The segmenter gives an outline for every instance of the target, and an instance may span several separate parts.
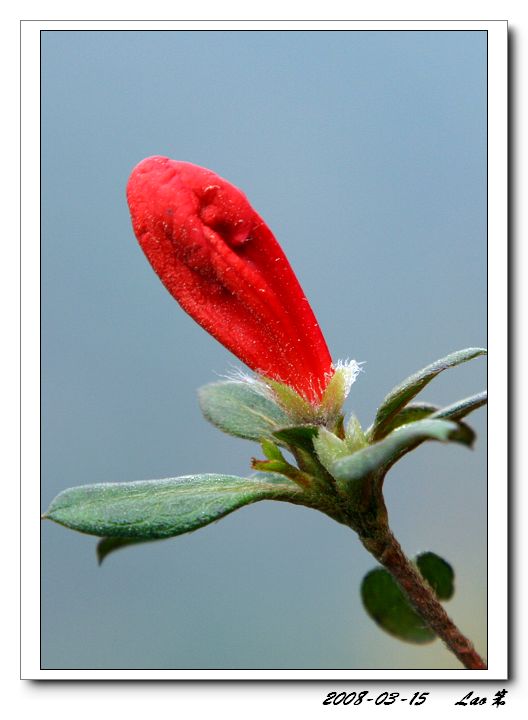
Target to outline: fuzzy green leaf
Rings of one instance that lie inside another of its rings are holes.
[[[263,438],[261,441],[261,446],[263,450],[264,454],[268,460],[284,461],[284,458],[280,449],[275,443],[270,440]]]
[[[264,385],[257,381],[253,382],[237,381],[226,381],[209,384],[199,389],[198,393],[200,406],[206,419],[221,430],[229,434],[246,439],[258,441],[262,438],[272,439],[273,431],[293,423],[283,409],[266,394]]]
[[[419,403],[410,403],[397,413],[386,426],[385,431],[386,435],[396,428],[428,417],[438,419],[460,420],[475,410],[481,407],[487,403],[487,390],[473,396],[463,399],[443,408],[425,402]]]
[[[291,427],[278,430],[273,433],[273,437],[275,438],[285,445],[304,450],[310,453],[312,453],[314,449],[313,443],[314,439],[317,435],[319,428],[311,425],[302,425],[304,426]]]
[[[313,446],[321,464],[330,472],[335,462],[341,458],[350,455],[350,451],[345,440],[342,440],[322,426],[318,431],[318,435],[313,440]]]
[[[402,640],[418,644],[423,644],[433,641],[436,637],[435,633],[425,625],[423,620],[414,610],[404,594],[388,571],[383,568],[376,568],[368,573],[363,580],[361,588],[361,594],[364,606],[370,617],[384,630],[390,634]],[[454,576],[452,567],[436,554],[428,552],[417,557],[416,563],[420,572],[437,595],[440,600],[446,600],[453,596],[454,588],[453,582]]]
[[[358,419],[353,415],[351,415],[346,426],[344,440],[350,453],[352,453],[367,446],[368,442],[365,434]]]
[[[481,355],[486,354],[487,350],[480,348],[468,348],[451,354],[433,363],[409,377],[393,389],[385,398],[377,412],[373,426],[368,430],[369,440],[378,440],[387,434],[392,418],[408,403],[435,377],[442,371],[468,361]]]
[[[453,420],[459,420],[487,403],[487,391],[483,391],[483,392],[456,402],[450,405],[435,411],[430,417],[439,418]]]
[[[432,416],[435,412],[439,410],[438,406],[424,402],[420,403],[410,403],[404,407],[395,415],[391,419],[385,426],[385,436],[400,426],[409,424],[426,418]]]
[[[302,493],[294,483],[279,475],[269,474],[264,481],[258,477],[247,479],[233,476],[206,474],[158,480],[88,485],[65,490],[54,499],[44,517],[70,528],[85,533],[105,537],[148,540],[175,536],[198,529],[246,505],[265,499],[281,500],[302,504]]]
[[[461,427],[460,423],[437,419],[423,419],[396,429],[381,441],[375,443],[344,458],[337,460],[332,467],[332,474],[336,479],[338,487],[346,493],[358,482],[374,474],[381,478],[395,462],[426,440],[435,440],[445,442],[453,441],[465,444],[471,444],[473,437],[468,427]]]

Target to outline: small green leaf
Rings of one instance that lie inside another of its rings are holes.
[[[435,633],[425,625],[423,620],[414,610],[404,594],[388,571],[383,568],[376,568],[368,573],[363,580],[361,588],[361,594],[364,606],[370,617],[384,630],[390,634],[402,640],[419,644],[423,644],[433,641],[436,637]],[[420,572],[437,595],[440,600],[447,600],[452,597],[454,590],[454,575],[452,567],[444,560],[434,553],[428,552],[417,557],[416,563]]]
[[[441,600],[447,600],[451,599],[454,593],[454,571],[451,565],[441,557],[432,552],[426,552],[417,556],[416,562],[421,574],[427,581],[437,596]]]
[[[314,439],[317,435],[319,429],[317,426],[307,425],[285,428],[273,432],[273,437],[277,439],[284,444],[295,448],[299,448],[308,452],[312,453],[314,449],[313,444]]]
[[[303,493],[294,483],[279,475],[268,474],[264,481],[260,476],[249,479],[226,475],[208,474],[139,482],[88,485],[65,490],[54,499],[44,517],[77,531],[102,537],[114,537],[146,540],[176,536],[202,527],[248,504],[267,499],[287,501],[298,504],[304,504]]]
[[[403,408],[395,415],[394,415],[386,425],[384,430],[385,436],[400,426],[409,424],[429,417],[439,410],[438,406],[428,403],[423,402],[421,403],[411,403]]]
[[[455,420],[459,420],[487,403],[487,391],[483,391],[483,392],[456,402],[441,409],[436,410],[431,417]]]
[[[426,440],[435,440],[445,442],[453,441],[465,444],[469,444],[471,440],[466,429],[460,427],[460,423],[437,419],[423,419],[396,429],[382,440],[335,462],[332,468],[332,474],[335,478],[339,489],[348,494],[349,490],[353,490],[356,483],[372,475],[382,478],[395,462]]]
[[[350,451],[345,441],[339,438],[322,426],[318,431],[318,435],[313,440],[313,446],[322,465],[330,472],[334,463],[341,458],[349,455]]]
[[[352,453],[367,446],[368,444],[365,434],[358,419],[353,415],[351,415],[348,421],[344,439],[349,452]]]
[[[269,460],[273,460],[284,461],[284,458],[279,448],[275,443],[270,440],[263,438],[261,441],[261,446],[263,450],[265,457]]]
[[[253,458],[251,463],[253,468],[258,471],[267,472],[271,472],[275,474],[284,474],[284,471],[287,471],[290,466],[284,459],[279,460],[273,459],[260,460],[256,458]]]
[[[419,403],[410,403],[393,416],[385,428],[385,433],[387,434],[398,427],[423,419],[427,417],[432,418],[455,420],[459,420],[487,403],[487,390],[475,395],[456,402],[443,408],[425,402]]]
[[[481,355],[486,354],[487,350],[480,348],[469,348],[451,354],[433,363],[406,379],[392,390],[385,398],[378,411],[373,425],[369,430],[368,434],[371,441],[380,439],[386,435],[390,426],[391,419],[435,377],[442,371],[468,361]]]
[[[206,385],[198,390],[200,406],[206,419],[221,430],[229,434],[243,438],[258,441],[262,438],[273,439],[272,434],[274,430],[291,424],[290,419],[283,409],[266,394],[265,386],[257,381],[226,381]]]
[[[159,542],[159,540],[146,540],[135,538],[105,537],[98,542],[96,548],[96,552],[99,565],[101,565],[104,559],[111,553],[122,548],[132,545],[144,544],[148,542]]]
[[[466,423],[462,421],[456,420],[456,425],[458,426],[458,430],[457,437],[451,439],[455,439],[455,441],[465,445],[470,448],[472,448],[474,444],[476,438],[476,434],[474,430]],[[436,414],[429,419],[442,419],[442,417]]]
[[[419,644],[429,643],[435,639],[435,634],[412,608],[392,576],[384,568],[376,568],[368,573],[364,578],[361,587],[361,594],[364,607],[369,615],[383,630],[400,639]]]

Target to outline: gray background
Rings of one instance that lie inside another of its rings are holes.
[[[207,166],[241,187],[280,240],[318,317],[334,359],[350,357],[366,362],[347,403],[366,427],[385,393],[406,375],[455,349],[486,344],[486,33],[480,32],[46,32],[42,34],[42,506],[68,486],[94,482],[135,480],[215,471],[244,475],[258,446],[225,436],[201,419],[195,390],[239,363],[181,311],[150,268],[132,234],[125,198],[125,182],[134,165],[148,155],[161,154]],[[417,647],[389,638],[364,614],[359,597],[360,578],[375,564],[350,530],[311,510],[267,501],[246,508],[194,534],[116,553],[99,569],[95,560],[95,540],[46,522],[42,529],[42,662],[44,668],[460,668],[440,642]],[[480,437],[474,451],[430,443],[401,461],[389,474],[385,490],[393,529],[410,555],[430,548],[451,561],[457,573],[457,592],[446,608],[483,654],[486,650],[486,478],[485,411],[481,410],[471,420]],[[423,394],[423,399],[445,404],[486,387],[486,362],[480,359],[441,375]]]

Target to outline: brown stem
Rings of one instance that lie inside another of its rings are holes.
[[[361,537],[363,544],[392,575],[416,611],[464,665],[466,669],[486,669],[486,664],[474,649],[472,644],[460,631],[448,616],[443,607],[436,598],[433,592],[412,563],[407,558],[398,542],[388,528],[382,537]]]

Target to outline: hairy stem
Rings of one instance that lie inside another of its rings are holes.
[[[472,644],[460,631],[449,617],[431,589],[414,565],[407,558],[397,540],[388,528],[381,536],[360,538],[364,545],[385,568],[389,571],[405,594],[415,610],[461,662],[468,669],[486,669],[486,664],[474,649]]]

